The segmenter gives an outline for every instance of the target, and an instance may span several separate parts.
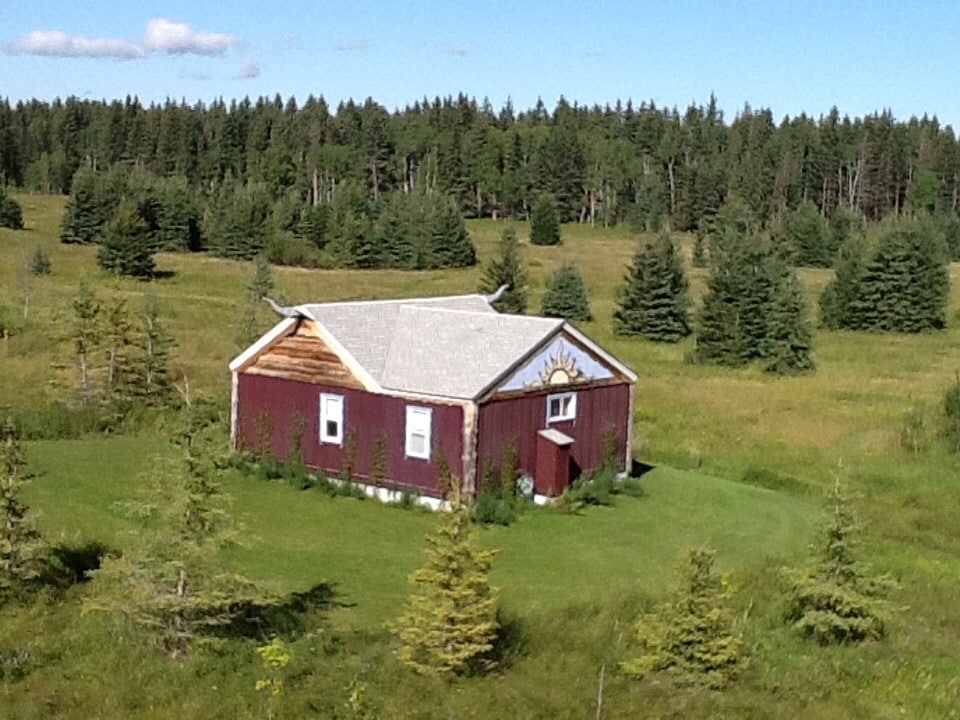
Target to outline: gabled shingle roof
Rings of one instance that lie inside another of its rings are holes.
[[[506,374],[563,329],[602,356],[634,381],[635,374],[561,319],[502,314],[493,309],[484,295],[472,295],[392,300],[338,302],[300,305],[291,309],[295,315],[313,320],[340,346],[375,384],[384,390],[462,399],[477,399]],[[295,318],[287,318],[230,364],[235,371],[295,323]]]
[[[467,399],[475,397],[533,348],[563,325],[562,320],[500,314],[493,309],[482,294],[401,300],[325,303],[297,306],[299,312],[322,325],[383,389]]]

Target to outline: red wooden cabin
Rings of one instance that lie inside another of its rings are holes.
[[[434,298],[306,304],[287,309],[288,315],[229,365],[232,372],[231,438],[234,449],[267,449],[281,460],[298,451],[308,467],[334,473],[347,465],[357,482],[438,497],[441,458],[471,494],[479,489],[488,467],[499,468],[505,452],[514,445],[520,473],[531,476],[538,496],[558,496],[578,473],[594,469],[603,461],[605,445],[614,449],[619,470],[630,469],[632,400],[636,374],[564,320],[496,313],[483,294]]]

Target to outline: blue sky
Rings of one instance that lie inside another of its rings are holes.
[[[550,109],[560,95],[582,104],[650,100],[671,107],[706,102],[712,91],[730,118],[745,104],[772,109],[776,119],[804,111],[817,117],[835,105],[844,113],[857,116],[889,107],[901,119],[928,113],[960,128],[960,2],[684,2],[500,2],[464,3],[412,0],[402,3],[234,0],[229,3],[171,0],[148,3],[117,1],[4,0],[0,6],[0,95],[14,99],[76,96],[113,99],[135,94],[147,102],[168,97],[194,101],[260,95],[323,95],[333,104],[349,97],[361,100],[369,96],[393,110],[420,98],[464,92],[499,107],[510,97],[518,110],[532,107],[539,95]]]

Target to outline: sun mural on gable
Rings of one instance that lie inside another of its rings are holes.
[[[597,380],[609,379],[614,377],[609,367],[587,352],[563,337],[559,337],[524,365],[499,388],[500,392],[577,384]]]

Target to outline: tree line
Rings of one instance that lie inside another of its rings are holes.
[[[901,213],[911,202],[911,186],[942,211],[956,212],[960,204],[960,146],[952,128],[927,115],[898,121],[889,110],[853,119],[835,109],[817,118],[802,114],[777,120],[769,109],[745,106],[731,118],[725,117],[714,99],[682,109],[659,107],[652,102],[584,106],[560,98],[551,113],[541,101],[528,110],[516,111],[509,101],[500,110],[462,94],[455,97],[424,99],[392,112],[373,100],[342,102],[335,108],[313,94],[302,103],[279,96],[192,104],[170,100],[145,106],[134,97],[118,100],[0,101],[0,175],[9,183],[43,193],[69,193],[81,166],[99,172],[119,165],[141,168],[161,178],[178,177],[209,198],[229,178],[261,187],[270,197],[313,206],[332,203],[343,191],[356,191],[375,203],[391,192],[439,194],[451,197],[462,214],[474,217],[527,217],[537,198],[546,193],[555,196],[563,222],[626,223],[645,229],[707,230],[723,203],[739,197],[766,227],[807,201],[825,218],[844,207],[872,222]]]

